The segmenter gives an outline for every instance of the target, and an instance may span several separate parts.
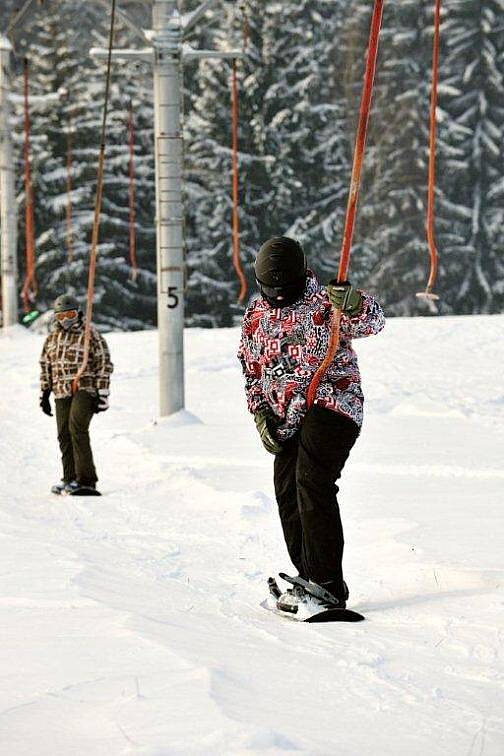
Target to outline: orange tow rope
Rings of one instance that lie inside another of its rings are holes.
[[[66,235],[67,257],[69,263],[73,262],[73,232],[72,209],[72,191],[73,187],[72,176],[73,163],[72,148],[72,140],[71,125],[69,125],[67,133],[67,148],[66,163],[67,179],[66,183],[67,193],[66,218]]]
[[[429,162],[428,177],[428,197],[426,231],[430,258],[430,272],[425,291],[418,293],[417,297],[435,300],[440,298],[432,292],[437,277],[438,265],[438,253],[435,240],[435,186],[436,178],[435,174],[436,162],[436,113],[438,97],[440,28],[441,0],[435,0],[433,53],[432,68],[432,82],[430,112]]]
[[[35,274],[35,256],[33,191],[31,177],[30,152],[30,127],[29,104],[29,65],[28,60],[25,56],[24,61],[24,154],[25,176],[25,241],[26,263],[26,274],[21,294],[25,314],[30,312],[37,293],[37,284]]]
[[[239,219],[238,196],[239,185],[238,170],[238,97],[237,74],[237,66],[236,59],[233,59],[232,78],[232,154],[233,176],[232,186],[233,192],[232,231],[233,247],[232,258],[234,267],[240,282],[240,290],[238,298],[240,305],[244,300],[246,296],[248,287],[241,263],[240,250]]]
[[[366,69],[360,107],[360,114],[355,146],[351,181],[340,261],[337,279],[340,283],[347,279],[360,185],[361,172],[364,155],[377,59],[380,32],[382,23],[384,0],[375,0],[370,32]],[[339,344],[342,311],[338,309],[333,312],[332,317],[330,342],[326,356],[313,377],[307,393],[307,406],[311,407],[313,403],[322,378],[335,357]]]
[[[84,336],[84,351],[82,363],[72,383],[72,393],[76,393],[79,387],[80,379],[86,369],[89,357],[91,330],[91,323],[93,311],[94,287],[101,206],[102,202],[104,170],[105,143],[110,87],[112,50],[114,33],[116,0],[112,0],[106,79],[105,94],[98,166],[93,226],[88,281],[86,316]]]
[[[136,216],[135,193],[135,177],[134,146],[134,131],[133,108],[132,102],[130,100],[128,120],[129,161],[129,187],[128,191],[129,201],[129,245],[131,272],[131,278],[134,283],[137,277],[138,271],[136,251]]]

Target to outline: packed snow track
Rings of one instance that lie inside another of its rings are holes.
[[[187,411],[161,421],[157,418],[157,335],[155,331],[107,334],[114,362],[110,410],[92,420],[92,439],[103,498],[52,497],[48,489],[60,476],[55,423],[38,408],[38,360],[43,338],[16,326],[0,336],[1,475],[0,584],[0,753],[10,756],[167,756],[265,754],[364,756],[498,756],[504,753],[504,554],[502,533],[504,412],[502,339],[504,316],[392,319],[381,336],[356,343],[366,397],[365,427],[342,476],[340,498],[346,541],[345,574],[351,593],[349,607],[366,614],[366,623],[315,626],[288,622],[261,608],[268,575],[293,569],[286,556],[273,495],[271,457],[263,451],[245,407],[242,380],[236,356],[238,329],[187,331]]]

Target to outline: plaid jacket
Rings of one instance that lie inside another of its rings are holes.
[[[40,360],[41,374],[40,381],[42,390],[52,389],[56,399],[68,397],[72,395],[72,382],[82,362],[84,351],[84,325],[81,319],[66,332],[55,320],[44,344]],[[114,371],[106,341],[92,325],[88,364],[80,380],[80,389],[95,394],[98,389],[109,389],[110,381],[110,374]]]
[[[306,394],[312,378],[327,352],[331,330],[332,309],[325,287],[321,286],[314,273],[309,270],[303,298],[292,305],[282,308],[274,308],[261,298],[253,300],[249,305],[244,317],[238,355],[244,374],[248,409],[252,414],[265,407],[271,409],[278,421],[277,439],[283,441],[293,436],[300,429],[306,410]],[[317,391],[315,404],[347,416],[360,427],[363,419],[363,396],[356,354],[352,347],[352,339],[375,335],[383,329],[385,321],[381,307],[371,295],[362,292],[362,309],[355,317],[342,316],[339,348]]]

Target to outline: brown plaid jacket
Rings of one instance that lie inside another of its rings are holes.
[[[72,381],[82,363],[84,351],[84,325],[82,321],[75,323],[67,332],[55,321],[44,344],[40,359],[41,373],[40,381],[42,390],[52,389],[57,400],[72,395]],[[99,389],[109,389],[110,381],[110,374],[114,371],[106,341],[96,329],[91,325],[91,337],[88,364],[80,380],[79,385],[81,389],[93,394]]]

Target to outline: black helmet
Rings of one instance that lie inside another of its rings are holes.
[[[255,264],[255,275],[263,296],[270,305],[278,307],[288,306],[300,298],[304,290],[307,266],[306,257],[300,243],[288,237],[273,237],[264,243],[259,250]]]
[[[59,313],[73,310],[80,311],[80,307],[77,299],[73,295],[69,294],[65,294],[58,296],[54,303],[54,312]]]

